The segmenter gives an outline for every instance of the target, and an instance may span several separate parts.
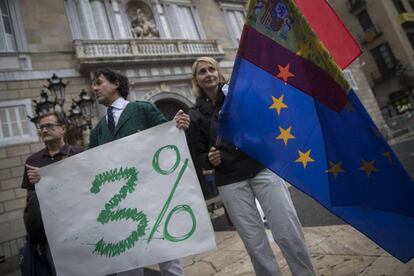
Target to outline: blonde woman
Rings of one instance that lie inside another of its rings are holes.
[[[270,246],[261,218],[255,203],[256,197],[262,207],[275,241],[279,245],[293,275],[316,275],[311,262],[308,250],[305,243],[301,227],[287,187],[281,178],[230,144],[223,141],[217,142],[216,129],[219,112],[225,100],[225,93],[223,88],[225,82],[217,61],[209,57],[203,57],[196,60],[192,67],[192,74],[193,92],[197,98],[195,106],[191,109],[190,114],[191,121],[188,136],[192,150],[193,158],[205,169],[215,169],[215,182],[218,187],[219,193],[229,215],[246,247],[257,275],[264,276],[282,275]]]

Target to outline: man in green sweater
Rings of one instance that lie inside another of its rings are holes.
[[[89,149],[118,139],[119,139],[166,122],[166,120],[161,112],[151,103],[138,101],[134,102],[130,102],[126,100],[129,93],[129,85],[126,77],[119,74],[108,69],[102,69],[95,72],[92,87],[94,93],[99,103],[107,107],[107,114],[99,122],[95,128],[91,131],[90,136]],[[160,269],[162,276],[180,276],[184,275],[183,269],[179,260],[173,260],[159,264]],[[188,129],[190,121],[188,116],[181,110],[176,114],[175,119],[178,128]],[[144,275],[142,268],[117,274],[122,276],[133,275]]]

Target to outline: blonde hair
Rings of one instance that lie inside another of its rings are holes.
[[[226,83],[226,81],[224,77],[220,71],[219,63],[213,58],[211,57],[201,57],[197,59],[196,60],[192,66],[192,78],[193,94],[196,98],[200,96],[205,95],[201,88],[199,86],[196,79],[197,68],[199,64],[203,62],[211,64],[217,70],[219,77],[219,85]]]

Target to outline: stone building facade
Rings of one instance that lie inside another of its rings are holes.
[[[328,0],[332,5],[352,33],[358,40],[364,52],[361,58],[362,69],[365,73],[383,114],[386,119],[405,114],[412,113],[414,104],[414,0],[409,0]]]
[[[197,57],[209,55],[218,59],[226,77],[230,76],[244,19],[246,0],[35,0],[0,0],[0,275],[16,269],[18,261],[18,251],[23,245],[25,233],[22,217],[26,193],[20,187],[24,164],[27,157],[43,147],[34,124],[26,116],[34,116],[33,99],[37,101],[47,79],[55,74],[67,81],[65,110],[69,110],[72,99],[77,99],[80,90],[90,90],[91,74],[95,69],[105,66],[117,70],[129,78],[131,85],[130,100],[145,100],[155,103],[169,119],[179,108],[188,110],[195,100],[191,93],[191,65]],[[366,79],[362,73],[360,63],[356,62],[345,73],[380,128],[384,123]],[[105,111],[95,104],[94,123]]]
[[[360,59],[358,59],[349,66],[344,70],[344,74],[346,78],[362,103],[376,125],[382,134],[387,137],[391,134],[388,126],[386,123],[378,105],[378,103],[372,90],[369,85],[368,80],[362,68]]]

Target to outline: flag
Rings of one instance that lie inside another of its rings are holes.
[[[414,255],[414,184],[362,105],[354,92],[350,88],[337,64],[313,30],[297,5],[301,1],[286,0],[250,1],[250,3],[233,71],[228,95],[220,115],[218,134],[222,139],[228,141],[272,170],[287,181],[316,200],[326,208],[364,234],[402,262],[408,262]]]
[[[357,43],[356,42],[332,8],[327,2],[326,0],[296,0],[295,2],[303,15],[315,32],[318,37],[323,43],[335,61],[341,69],[345,68],[355,60],[362,52]]]

